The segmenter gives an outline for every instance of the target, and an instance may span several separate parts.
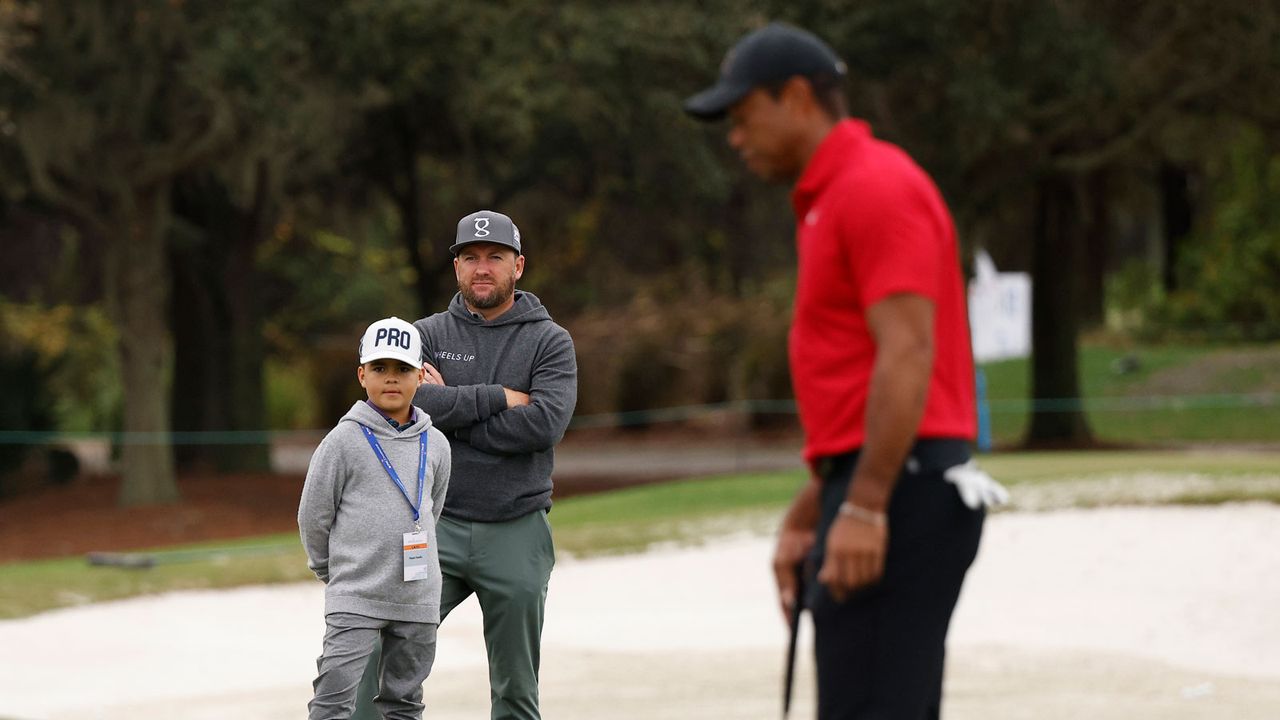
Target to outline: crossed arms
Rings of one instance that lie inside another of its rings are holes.
[[[466,443],[483,452],[499,455],[520,455],[551,449],[563,436],[576,405],[577,385],[577,369],[573,343],[566,332],[550,339],[538,354],[531,371],[528,392],[491,384],[451,386],[434,366],[427,364],[427,380],[418,390],[414,401],[430,414],[435,425],[452,438]]]

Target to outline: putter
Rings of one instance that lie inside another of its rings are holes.
[[[790,634],[785,670],[783,694],[783,720],[788,717],[791,701],[794,676],[794,669],[800,618],[803,611],[805,594],[805,562],[800,562],[795,565],[796,590],[795,597],[789,616]]]

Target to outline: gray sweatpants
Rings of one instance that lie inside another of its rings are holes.
[[[381,639],[382,648],[379,690],[373,702],[386,720],[420,720],[424,707],[422,686],[431,669],[436,652],[437,624],[391,621],[349,613],[332,613],[327,615],[322,655],[317,659],[318,676],[313,684],[315,692],[309,707],[309,720],[348,720],[355,709],[356,691],[376,642]]]

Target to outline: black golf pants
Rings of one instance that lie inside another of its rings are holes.
[[[917,442],[892,494],[889,510],[889,537],[884,576],[877,585],[858,591],[840,604],[813,578],[821,565],[826,534],[846,494],[857,459],[857,452],[827,458],[818,465],[823,479],[822,512],[817,543],[811,563],[807,603],[814,615],[819,720],[933,720],[940,716],[946,633],[966,573],[977,552],[985,512],[971,510],[962,503],[954,486],[943,479],[945,468],[964,463],[969,457],[967,443],[957,440],[924,440]]]

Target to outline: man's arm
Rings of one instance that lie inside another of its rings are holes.
[[[877,347],[868,394],[866,413],[866,435],[850,487],[845,510],[836,518],[826,539],[826,559],[818,577],[838,600],[851,590],[877,581],[882,576],[887,545],[887,507],[905,458],[913,445],[924,410],[932,370],[934,309],[932,301],[919,294],[896,294],[877,302],[867,310],[868,323]]]
[[[528,404],[529,400],[528,394],[520,391],[513,390],[509,388],[503,387],[507,408]],[[444,386],[445,382],[442,375],[436,367],[429,363],[424,363],[423,367],[424,373],[424,382],[428,384],[432,384]]]
[[[513,400],[509,395],[509,391],[501,385],[491,384],[447,386],[434,366],[428,363],[425,367],[427,371],[427,380],[417,389],[413,403],[422,408],[430,415],[435,426],[446,432],[469,427],[507,409]]]
[[[506,409],[509,405],[509,395],[501,385],[487,384],[446,386],[440,373],[433,363],[436,357],[434,340],[430,331],[433,315],[413,323],[421,335],[425,359],[426,381],[416,391],[413,403],[424,410],[430,415],[435,426],[446,433],[472,425]]]
[[[527,404],[514,406],[457,431],[457,436],[479,450],[496,455],[518,455],[550,449],[563,437],[575,408],[577,395],[577,366],[573,343],[567,332],[562,332],[552,340],[532,371]]]

